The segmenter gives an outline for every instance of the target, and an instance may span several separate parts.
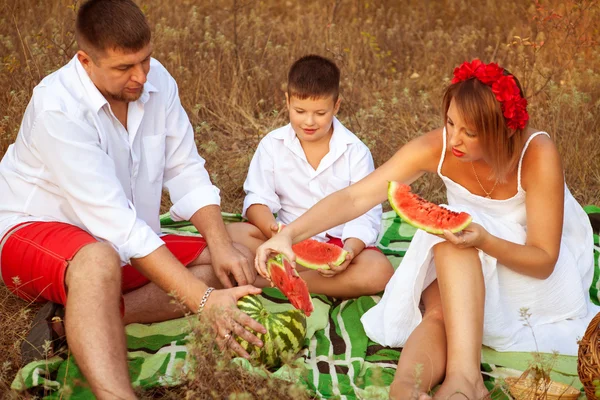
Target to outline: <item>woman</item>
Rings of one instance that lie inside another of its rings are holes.
[[[473,400],[488,395],[480,374],[481,344],[500,350],[511,348],[523,338],[522,308],[527,308],[529,325],[557,324],[588,315],[589,297],[587,293],[593,274],[592,232],[587,216],[566,188],[559,154],[548,134],[528,127],[527,102],[516,78],[496,64],[474,60],[455,68],[453,80],[443,97],[444,126],[408,142],[387,162],[361,181],[324,199],[257,250],[256,267],[260,275],[267,276],[265,262],[271,252],[280,252],[294,259],[291,244],[354,218],[386,199],[388,181],[411,183],[426,173],[437,173],[446,185],[449,209],[471,213],[474,222],[457,235],[447,232],[439,237],[418,231],[394,276],[387,286],[382,300],[362,317],[367,336],[383,345],[404,347],[390,393],[396,399],[412,398],[416,383],[421,397],[428,398],[426,392],[444,380],[435,397],[445,399],[459,392]],[[420,363],[423,369],[416,382],[414,369]],[[424,315],[419,310],[419,302],[424,304]]]

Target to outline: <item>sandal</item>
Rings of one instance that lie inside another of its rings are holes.
[[[31,362],[45,359],[54,355],[66,342],[66,337],[57,333],[53,328],[53,323],[62,323],[64,316],[64,306],[51,302],[47,302],[36,314],[32,322],[31,328],[27,336],[21,345],[21,353],[22,365],[26,365]]]

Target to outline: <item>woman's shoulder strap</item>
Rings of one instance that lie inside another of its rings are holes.
[[[522,190],[521,181],[522,183],[521,176],[522,164],[525,153],[529,145],[534,138],[540,135],[545,135],[549,137],[551,136],[546,132],[544,131],[539,131],[530,135],[525,144],[523,147],[519,161],[518,166],[518,190],[520,191]]]

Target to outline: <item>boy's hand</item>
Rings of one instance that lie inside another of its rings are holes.
[[[365,247],[365,243],[361,240],[356,238],[351,237],[345,240],[343,249],[348,252],[348,253],[344,262],[338,266],[333,265],[329,264],[330,270],[323,270],[321,269],[317,270],[322,276],[327,277],[332,277],[346,270],[354,258],[360,254]]]
[[[272,237],[280,231],[283,226],[281,223],[274,222],[270,227],[271,235],[268,237],[270,238]]]
[[[321,276],[330,278],[336,275],[345,271],[348,267],[354,257],[353,250],[344,248],[347,252],[346,257],[344,262],[338,266],[336,266],[331,263],[329,263],[330,270],[322,269],[317,269],[317,270]]]

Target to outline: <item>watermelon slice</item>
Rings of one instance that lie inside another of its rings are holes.
[[[295,308],[301,310],[308,316],[314,311],[314,307],[305,281],[301,278],[296,270],[291,264],[289,260],[281,253],[267,261],[267,268],[272,281],[275,285],[288,299]]]
[[[392,207],[401,218],[412,226],[433,234],[443,234],[444,230],[448,230],[454,233],[461,231],[471,223],[472,218],[468,213],[462,212],[458,213],[444,208],[425,200],[412,192],[410,186],[399,182],[389,182],[388,191],[388,198]]]
[[[341,265],[345,260],[348,252],[340,247],[333,244],[320,242],[313,239],[307,239],[292,246],[292,249],[296,255],[296,262],[304,267],[312,269],[330,269],[328,262],[336,266]]]
[[[312,239],[307,239],[292,246],[292,249],[296,256],[296,263],[310,269],[319,269],[330,270],[329,263],[331,263],[336,266],[341,265],[345,260],[348,252],[336,245],[322,242]],[[280,221],[278,224],[278,233],[285,227]]]

